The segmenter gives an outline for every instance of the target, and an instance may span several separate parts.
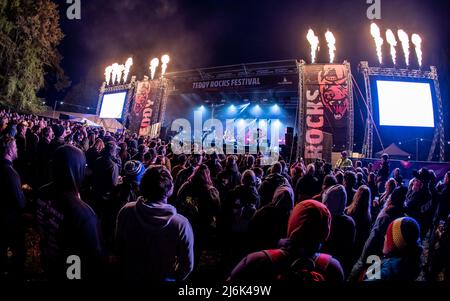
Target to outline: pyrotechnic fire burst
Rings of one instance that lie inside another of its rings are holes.
[[[311,49],[311,57],[312,63],[315,63],[316,56],[316,52],[318,48],[319,42],[319,40],[317,36],[315,35],[313,30],[311,29],[309,29],[306,37],[307,37],[308,42],[310,43]]]
[[[374,39],[376,47],[377,56],[380,64],[382,63],[382,46],[384,41],[381,37],[380,30],[378,26],[374,23],[372,23],[370,28],[371,34]]]
[[[415,45],[415,50],[419,65],[420,66],[422,66],[422,54],[421,45],[422,41],[421,37],[417,34],[413,34],[411,38],[412,43]]]
[[[393,63],[396,64],[396,51],[395,47],[397,46],[397,41],[394,34],[391,29],[388,29],[386,32],[386,39],[390,46],[390,51]]]
[[[159,65],[159,59],[157,58],[153,58],[150,63],[150,69],[151,77],[152,81],[154,78],[155,72],[156,74],[156,69]]]
[[[328,31],[325,33],[325,37],[328,45],[329,51],[330,63],[333,63],[334,61],[336,48],[335,46],[336,40],[332,32]]]
[[[406,65],[409,66],[409,52],[410,54],[409,47],[409,38],[405,31],[404,31],[400,29],[397,34],[398,34],[399,40],[401,41],[403,52],[404,52]]]

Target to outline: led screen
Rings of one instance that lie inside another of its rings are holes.
[[[127,92],[121,92],[117,93],[105,94],[103,96],[102,104],[100,112],[100,118],[114,118],[118,119],[122,118],[123,109],[126,98]]]
[[[429,127],[434,127],[434,120],[433,105],[431,87],[429,83],[397,81],[392,81],[376,80],[378,94],[379,116],[380,125],[385,126]]]

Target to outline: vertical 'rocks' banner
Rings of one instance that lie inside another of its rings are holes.
[[[129,116],[129,125],[128,127],[131,132],[136,133],[140,135],[147,135],[151,128],[154,102],[152,99],[152,85],[151,81],[141,81],[137,83],[135,96]]]
[[[349,82],[350,75],[348,66],[344,64],[315,64],[311,65],[302,65],[303,84],[302,88],[303,120],[304,145],[305,143],[304,155],[305,159],[320,159],[328,157],[323,155],[324,149],[324,132],[332,134],[333,151],[339,151],[351,148],[349,134],[349,128],[351,125],[348,118],[353,118],[352,113],[351,95],[350,91]]]

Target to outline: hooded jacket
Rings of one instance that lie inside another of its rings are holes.
[[[258,191],[260,196],[261,203],[261,207],[262,206],[269,204],[272,200],[275,191],[279,186],[284,185],[290,186],[289,182],[288,181],[285,177],[280,174],[276,173],[272,173],[267,176],[263,181]]]
[[[38,192],[37,209],[37,219],[41,234],[41,257],[44,268],[51,279],[62,280],[67,279],[66,274],[67,265],[66,261],[69,255],[78,255],[83,265],[81,271],[83,279],[93,278],[99,270],[103,254],[97,218],[93,210],[79,198],[79,190],[84,177],[86,161],[83,152],[72,146],[66,145],[61,147],[55,152],[52,165],[53,169],[53,182],[42,187]]]
[[[347,275],[353,264],[352,247],[353,249],[355,238],[355,223],[353,219],[344,213],[344,211],[346,204],[347,198],[344,186],[338,184],[331,187],[323,194],[323,202],[331,212],[332,216],[331,228],[330,235],[327,242],[322,246],[322,251],[332,255],[340,261]]]
[[[276,248],[278,241],[286,236],[289,216],[294,205],[293,192],[291,187],[287,185],[282,185],[276,189],[271,203],[259,209],[251,220],[249,226],[249,239],[251,250]]]
[[[147,281],[184,280],[193,269],[194,261],[193,245],[194,241],[193,231],[189,222],[185,217],[179,214],[173,206],[165,203],[146,203],[144,198],[140,197],[137,201],[126,204],[118,214],[116,236],[117,250],[123,274],[128,281]]]
[[[316,201],[308,200],[296,205],[291,214],[289,220],[287,233],[288,239],[280,241],[280,250],[285,254],[281,266],[289,266],[289,264],[299,258],[315,258],[320,247],[320,243],[327,239],[330,229],[330,224],[331,218],[330,213],[324,205]],[[276,280],[279,271],[279,267],[275,266],[270,258],[265,253],[260,251],[248,255],[234,268],[230,276],[229,280],[234,281],[272,281]],[[343,281],[343,275],[341,266],[337,260],[331,258],[325,271],[327,281],[338,282]]]

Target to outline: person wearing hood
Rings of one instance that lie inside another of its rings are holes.
[[[132,283],[136,282],[150,284],[154,281],[159,282],[166,281],[185,280],[192,271],[194,264],[194,256],[193,252],[194,238],[192,228],[188,220],[183,216],[171,205],[167,203],[167,199],[173,192],[172,178],[169,171],[163,166],[155,165],[146,170],[140,184],[141,195],[136,202],[127,203],[120,211],[117,218],[116,237],[118,262],[124,276],[128,282]]]
[[[358,260],[355,264],[348,279],[352,281],[362,280],[363,273],[367,267],[366,261],[369,256],[372,255],[382,256],[383,246],[387,229],[390,223],[396,219],[404,216],[404,205],[403,207],[407,192],[407,187],[400,186],[393,191],[384,207],[378,216],[365,243],[361,254]]]
[[[281,276],[288,274],[290,270],[296,262],[308,261],[312,261],[312,270],[319,273],[324,276],[324,280],[332,282],[341,282],[345,279],[343,273],[340,263],[329,255],[318,253],[322,243],[326,241],[330,233],[331,215],[329,211],[325,205],[313,200],[305,200],[295,206],[289,218],[287,229],[287,239],[280,241],[279,247],[281,248],[255,252],[250,254],[243,258],[240,262],[233,270],[228,280],[232,282],[253,281],[276,281],[289,280]],[[325,264],[319,264],[319,262],[325,262]]]
[[[323,195],[323,202],[327,207],[331,213],[332,217],[330,236],[323,246],[321,250],[322,251],[332,255],[341,263],[346,276],[352,267],[353,251],[356,228],[354,220],[349,216],[344,213],[346,205],[347,199],[346,191],[343,185],[338,185],[331,186]]]
[[[86,162],[83,152],[74,146],[64,145],[56,150],[51,164],[53,181],[43,187],[38,191],[37,204],[37,220],[41,236],[41,261],[44,269],[50,280],[67,280],[66,271],[68,267],[66,262],[69,255],[77,255],[81,261],[81,279],[94,279],[98,276],[103,260],[103,249],[101,244],[97,217],[91,207],[80,199],[80,188],[84,178]]]
[[[271,202],[257,211],[251,220],[249,226],[248,242],[250,251],[265,249],[275,248],[279,240],[284,237],[286,233],[289,216],[294,206],[294,194],[290,185],[281,185],[276,190]]]
[[[274,194],[276,190],[279,186],[284,185],[290,186],[288,181],[282,174],[282,167],[280,163],[276,162],[271,168],[270,174],[264,178],[262,183],[258,190],[260,197],[261,202],[261,206],[264,206],[268,204],[272,201]]]
[[[385,257],[381,263],[380,274],[380,279],[374,279],[372,280],[389,281],[415,281],[419,276],[421,269],[421,256],[423,250],[420,241],[420,227],[415,219],[408,217],[403,217],[397,219],[390,223],[387,230],[383,248],[383,253]]]

